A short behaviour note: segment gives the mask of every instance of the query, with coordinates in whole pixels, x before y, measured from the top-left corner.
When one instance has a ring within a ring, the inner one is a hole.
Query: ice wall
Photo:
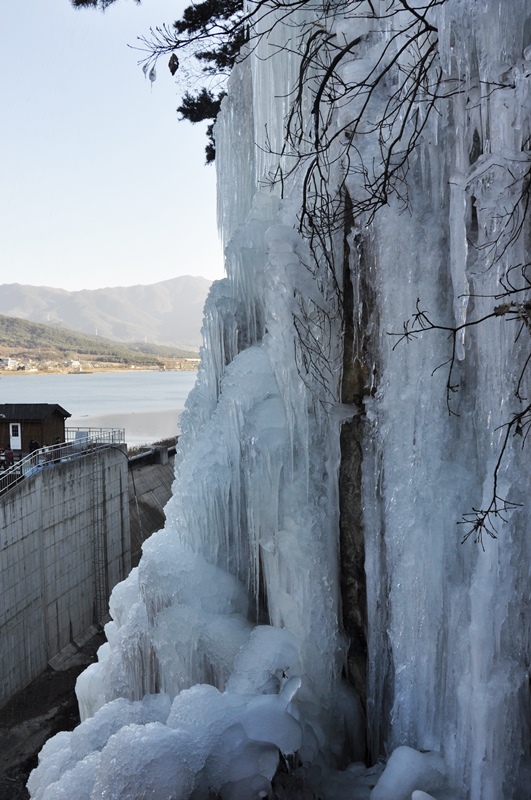
[[[523,34],[530,31],[525,4],[467,3],[444,3],[438,15],[440,62],[445,81],[459,88],[425,132],[425,142],[411,162],[409,208],[391,203],[380,215],[371,235],[372,258],[377,266],[380,375],[377,396],[366,403],[368,424],[365,472],[367,571],[369,614],[369,702],[374,704],[372,741],[382,736],[390,748],[402,744],[443,751],[454,790],[471,799],[517,797],[529,791],[519,770],[529,741],[528,655],[529,651],[529,520],[528,495],[529,456],[520,437],[513,435],[500,466],[498,496],[524,506],[495,521],[498,539],[485,538],[485,551],[459,540],[471,526],[455,526],[465,512],[488,507],[493,495],[493,476],[508,421],[527,404],[514,396],[529,347],[527,322],[518,338],[520,323],[494,318],[457,336],[452,382],[459,390],[449,392],[452,415],[445,408],[449,364],[431,372],[453,355],[447,331],[424,333],[421,341],[397,342],[385,332],[400,331],[400,320],[411,318],[418,298],[431,319],[446,326],[483,318],[500,302],[500,279],[514,265],[529,263],[528,233],[519,237],[509,215],[529,173],[529,52]],[[387,703],[391,706],[387,720],[378,712]],[[382,578],[388,598],[382,603]]]
[[[523,407],[514,395],[528,351],[529,326],[520,308],[522,332],[510,314],[491,316],[506,271],[529,262],[529,223],[523,214],[529,170],[529,101],[531,25],[524,0],[506,4],[447,0],[426,11],[425,3],[303,4],[283,21],[280,7],[256,24],[261,34],[232,77],[216,129],[220,225],[226,248],[227,278],[215,284],[206,305],[202,366],[183,421],[173,497],[166,509],[167,525],[146,543],[140,565],[112,594],[106,646],[77,683],[83,722],[75,731],[49,740],[28,783],[32,798],[256,798],[260,797],[380,800],[506,800],[524,797],[529,785],[529,664],[529,459],[523,436],[511,436],[498,471],[498,494],[516,506],[497,521],[498,538],[459,544],[467,527],[455,524],[470,509],[488,507],[506,423]],[[352,134],[361,97],[346,94],[327,110],[327,151],[319,186],[341,223],[323,228],[323,204],[312,225],[301,214],[314,125],[314,97],[327,62],[310,69],[300,97],[298,139],[285,137],[306,42],[327,40],[330,47],[357,40],[337,66],[344,88],[363,81],[379,63],[395,62],[371,98],[368,119]],[[436,59],[411,117],[404,111],[392,124],[422,120],[421,135],[394,190],[376,214],[362,212],[368,177],[386,155],[377,125],[412,57],[393,36],[410,32],[426,12]],[[365,709],[350,684],[341,586],[345,578],[339,541],[341,426],[352,420],[362,465],[353,513],[364,539],[366,588],[367,685]],[[446,328],[486,316],[491,318],[456,334],[449,415],[446,388],[453,341],[448,330],[430,330],[408,342],[392,336],[415,311],[417,298],[431,320]],[[345,317],[347,286],[353,297],[352,319]],[[436,108],[428,113],[435,84],[441,89]],[[503,226],[512,207],[519,227]],[[519,394],[525,398],[529,379],[524,372]]]

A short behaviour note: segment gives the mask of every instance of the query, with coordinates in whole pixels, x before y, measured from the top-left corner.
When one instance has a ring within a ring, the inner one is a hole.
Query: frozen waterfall
[[[216,129],[220,229],[226,249],[227,278],[214,284],[206,305],[202,365],[182,422],[173,495],[166,509],[167,525],[144,544],[142,562],[112,593],[106,643],[77,683],[82,725],[47,741],[28,783],[33,800],[141,800],[252,800],[259,798],[354,800],[524,800],[531,782],[529,694],[529,398],[531,114],[531,10],[525,0],[424,0],[285,4],[269,1],[255,5],[249,48],[232,73]]]

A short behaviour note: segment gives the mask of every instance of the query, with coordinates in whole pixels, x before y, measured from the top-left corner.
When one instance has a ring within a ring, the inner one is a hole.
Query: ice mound
[[[234,671],[227,685],[228,690],[243,693],[269,694],[278,691],[282,683],[289,677],[300,674],[301,670],[299,650],[295,639],[286,629],[278,629],[268,626],[257,626],[252,632],[247,647],[240,652],[234,666]]]
[[[112,800],[122,800],[126,798],[144,797],[184,799],[190,797],[194,782],[194,774],[187,762],[190,743],[187,736],[181,732],[169,729],[161,723],[152,723],[145,725],[131,725],[124,727],[108,741],[101,753],[100,763],[96,773],[91,797]]]
[[[171,709],[171,701],[168,695],[160,694],[146,697],[141,701],[134,702],[120,698],[101,707],[93,717],[85,721],[72,732],[61,732],[47,741],[43,747],[39,756],[39,765],[31,774],[27,785],[32,797],[38,800],[51,799],[57,797],[68,797],[68,791],[77,783],[76,790],[69,797],[91,797],[93,780],[100,765],[100,754],[110,739],[125,726],[165,722]]]
[[[172,701],[168,694],[150,695],[136,701],[120,698],[106,704],[71,733],[62,733],[49,740],[42,751],[39,766],[33,771],[28,786],[34,800],[51,800],[75,796],[89,800],[136,800],[143,797],[177,800],[203,799],[213,794],[227,800],[252,800],[270,796],[272,781],[279,775],[281,791],[283,777],[288,797],[297,783],[304,787],[305,798],[318,788],[324,798],[342,797],[344,788],[348,786],[350,800],[367,800],[370,785],[363,767],[342,773],[330,769],[323,758],[330,736],[324,727],[326,716],[310,680],[302,672],[300,650],[296,639],[289,631],[258,625],[247,638],[236,658],[225,692],[210,684],[195,685],[178,693]],[[341,699],[342,709],[330,709],[331,718],[342,725],[341,714],[356,715],[360,709],[345,696]],[[353,729],[363,723],[360,718],[349,720]]]
[[[379,780],[371,795],[371,800],[410,800],[412,793],[418,790],[429,792],[444,788],[445,782],[445,769],[444,762],[440,754],[433,752],[421,753],[409,747],[401,746],[393,751]]]
[[[301,748],[302,726],[288,710],[293,694],[244,695],[233,692],[222,693],[211,685],[199,685],[181,692],[171,705],[168,695],[147,696],[141,701],[117,700],[103,707],[71,733],[58,734],[44,746],[39,767],[32,773],[28,786],[33,798],[39,800],[63,797],[106,798],[117,799],[147,797],[187,800],[191,797],[207,797],[209,792],[220,793],[222,797],[246,800],[263,796],[270,792],[272,779],[278,769],[280,754],[287,756]]]
[[[427,793],[419,790],[417,790],[413,792],[411,796],[411,800],[435,800],[435,798]]]

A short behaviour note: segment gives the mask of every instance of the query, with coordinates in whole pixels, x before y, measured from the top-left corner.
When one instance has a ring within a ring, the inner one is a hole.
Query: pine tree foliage
[[[224,90],[215,95],[204,87],[195,96],[188,92],[185,93],[181,104],[176,110],[181,114],[181,119],[186,119],[193,123],[200,122],[206,120],[215,120],[220,109],[222,99],[225,95]],[[214,122],[212,122],[207,129],[208,144],[205,150],[207,163],[211,163],[215,159]]]
[[[225,21],[230,20],[242,11],[243,5],[242,0],[205,0],[201,3],[192,5],[185,9],[182,19],[175,22],[174,27],[177,33],[190,35],[196,33],[210,33],[214,22],[221,24]]]
[[[181,117],[194,123],[206,120],[212,121],[207,130],[206,162],[211,163],[215,158],[214,124],[224,95],[224,83],[248,37],[247,28],[242,22],[243,14],[243,0],[205,0],[185,8],[181,19],[174,22],[172,26],[151,29],[149,37],[140,37],[141,49],[148,54],[143,60],[144,70],[150,70],[161,55],[171,55],[168,65],[173,76],[177,71],[179,63],[176,53],[181,51],[189,69],[192,61],[198,68],[199,74],[195,78],[194,84],[205,82],[196,92],[186,91],[177,110]]]
[[[199,122],[208,119],[215,118],[219,112],[221,100],[224,95],[222,92],[217,98],[210,91],[203,87],[199,93],[194,96],[187,92],[185,94],[181,105],[177,110],[183,117],[193,123]]]
[[[222,87],[214,90],[212,80],[222,79],[229,74],[247,37],[246,26],[239,24],[243,14],[243,0],[206,0],[186,7],[182,17],[171,25],[149,30],[151,35],[139,38],[141,50],[148,53],[141,61],[145,74],[154,74],[152,70],[158,58],[165,54],[170,56],[168,64],[172,76],[177,73],[180,63],[175,51],[182,50],[199,64],[200,74],[204,76],[206,84],[194,93],[185,90],[181,104],[177,109],[182,119],[195,123],[206,120],[212,121],[207,130],[206,162],[211,163],[215,157],[214,124],[225,92]],[[69,0],[74,8],[94,8],[104,11],[117,0]]]
[[[95,8],[104,11],[117,0],[70,0],[72,6],[77,9],[84,8]],[[133,0],[138,4],[140,4],[141,0]]]

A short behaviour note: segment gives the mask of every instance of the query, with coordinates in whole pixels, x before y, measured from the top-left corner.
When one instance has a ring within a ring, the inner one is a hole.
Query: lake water
[[[121,372],[73,374],[35,374],[21,373],[0,376],[0,403],[57,403],[73,416],[65,421],[67,427],[125,428],[125,440],[130,445],[147,444],[179,434],[178,421],[188,395],[195,383],[196,371],[133,371]]]

